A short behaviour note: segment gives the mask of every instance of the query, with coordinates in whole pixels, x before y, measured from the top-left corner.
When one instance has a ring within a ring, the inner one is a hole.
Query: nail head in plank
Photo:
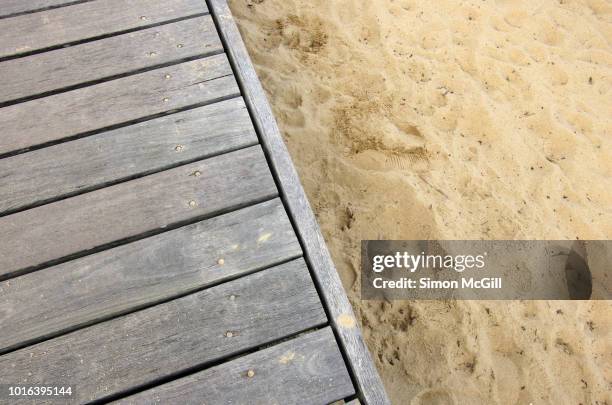
[[[354,394],[354,389],[342,357],[330,328],[326,328],[301,335],[296,338],[228,362],[140,393],[117,402],[118,404],[131,405],[159,403],[179,403],[187,405],[216,404],[255,405],[282,404],[327,404]]]
[[[251,111],[255,126],[259,133],[262,144],[271,164],[273,172],[278,181],[281,194],[301,240],[305,255],[320,289],[324,301],[331,317],[332,325],[346,354],[358,388],[360,398],[366,405],[383,404],[390,404],[382,383],[358,328],[352,309],[330,256],[317,222],[311,209],[277,125],[263,89],[252,64],[226,0],[207,0],[233,66],[237,79],[241,85],[244,98]]]
[[[0,218],[0,276],[14,276],[41,265],[67,257],[82,254],[89,250],[129,238],[160,231],[164,228],[206,216],[225,212],[272,198],[278,193],[259,145],[169,170]],[[193,176],[194,171],[199,171],[201,176]],[[197,202],[195,206],[189,205],[190,200]]]
[[[68,400],[74,404],[101,398],[198,366],[204,365],[324,324],[326,317],[307,269],[301,258],[188,296],[105,322],[1,356],[0,361],[0,380],[7,384],[50,385],[69,384],[74,387],[74,393]],[[226,336],[228,330],[232,332],[231,338]],[[232,301],[228,300],[231,295],[236,298]],[[45,398],[53,403],[54,398]]]
[[[132,243],[9,280],[0,283],[0,324],[5,326],[5,333],[0,335],[0,352],[28,344],[40,338],[47,337],[144,306],[236,277],[301,256],[299,244],[280,201],[276,199],[237,211],[170,231]],[[217,264],[221,257],[224,265]]]
[[[256,144],[257,138],[243,100],[237,98],[166,116],[76,140],[1,159],[0,166],[0,213],[8,212],[105,185],[113,182],[202,158]],[[183,145],[179,154],[175,149],[178,144]]]
[[[13,17],[0,20],[0,31],[3,35],[0,45],[0,58],[27,53],[47,48],[136,29],[185,17],[193,16],[207,12],[206,2],[199,0],[173,0],[169,1],[149,0],[97,0]]]
[[[0,76],[6,79],[0,90],[0,103],[33,96],[136,71],[220,51],[223,49],[210,16],[203,16],[95,41],[16,59],[0,62]]]
[[[0,127],[4,129],[0,141],[0,155],[13,151],[62,139],[88,132],[178,109],[239,95],[238,89],[225,55],[217,55],[203,59],[192,61],[115,80],[6,107],[0,109]],[[166,80],[165,74],[171,74],[172,80]]]

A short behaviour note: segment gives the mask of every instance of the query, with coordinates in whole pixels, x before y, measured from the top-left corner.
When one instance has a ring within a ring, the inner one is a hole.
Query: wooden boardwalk
[[[0,0],[0,265],[0,403],[269,404],[389,403],[271,112],[225,0]],[[71,396],[8,397],[8,387],[71,386]]]

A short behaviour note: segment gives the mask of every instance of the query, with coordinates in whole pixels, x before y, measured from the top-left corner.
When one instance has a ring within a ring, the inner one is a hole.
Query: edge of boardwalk
[[[359,399],[366,405],[385,405],[390,403],[379,375],[374,365],[339,277],[337,273],[315,217],[311,209],[273,115],[272,111],[241,37],[226,0],[206,0],[243,95],[284,203],[303,249],[305,257],[327,311],[336,338],[342,350],[355,383]]]

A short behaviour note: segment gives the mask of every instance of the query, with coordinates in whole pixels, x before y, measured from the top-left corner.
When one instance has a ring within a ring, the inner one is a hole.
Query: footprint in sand
[[[570,298],[578,300],[589,300],[592,293],[592,276],[586,259],[586,250],[583,243],[577,241],[572,247],[567,259],[565,267],[566,282]]]
[[[429,389],[421,393],[411,402],[415,405],[454,405],[457,403],[453,397],[451,393],[446,390],[440,389]]]

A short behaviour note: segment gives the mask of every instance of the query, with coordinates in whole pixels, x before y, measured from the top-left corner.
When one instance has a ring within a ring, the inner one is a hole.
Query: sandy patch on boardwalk
[[[421,404],[532,403],[609,404],[612,385],[612,303],[519,302],[507,303],[463,302],[360,302],[359,297],[359,243],[361,239],[575,239],[609,239],[612,235],[612,4],[604,0],[521,1],[303,0],[230,0],[233,9],[339,271],[364,330],[364,334],[394,404]]]

